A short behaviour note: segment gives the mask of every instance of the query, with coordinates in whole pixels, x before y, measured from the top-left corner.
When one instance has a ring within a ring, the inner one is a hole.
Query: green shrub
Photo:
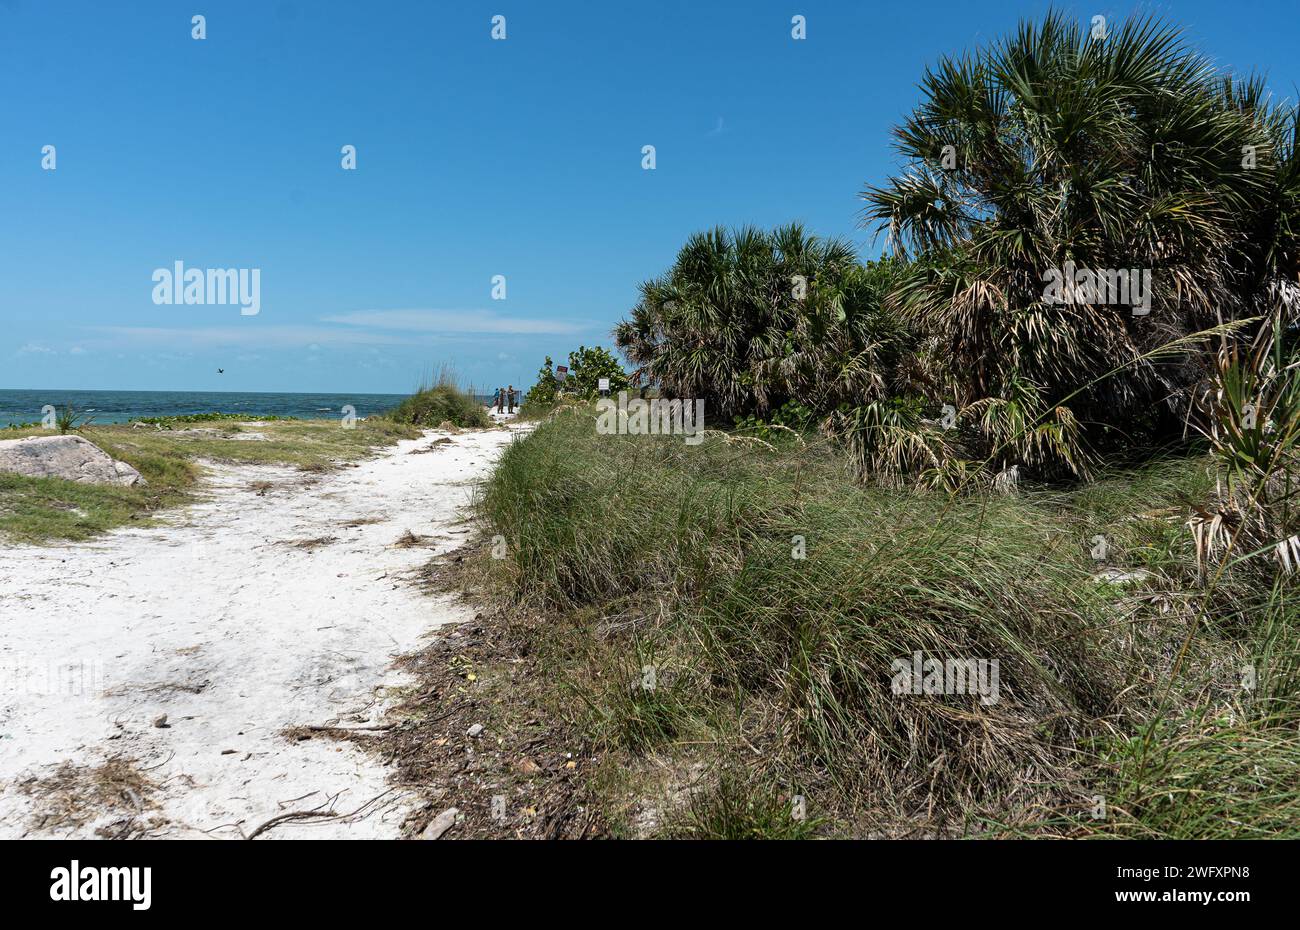
[[[557,381],[553,367],[554,363],[550,356],[546,356],[533,387],[526,394],[520,407],[520,416],[526,418],[535,418],[549,413],[562,397],[587,401],[598,396],[600,379],[609,379],[609,392],[613,395],[630,387],[630,379],[614,354],[600,346],[592,347],[581,346],[568,355],[568,376],[564,382]]]
[[[479,428],[491,426],[492,420],[486,408],[468,391],[462,389],[449,372],[442,372],[435,383],[422,385],[412,396],[384,415],[395,422],[425,428],[434,428],[446,421],[459,428]]]

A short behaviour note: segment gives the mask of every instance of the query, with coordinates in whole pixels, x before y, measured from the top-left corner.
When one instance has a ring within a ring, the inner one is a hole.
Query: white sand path
[[[443,432],[400,443],[375,458],[322,476],[267,466],[212,466],[204,500],[165,516],[166,526],[120,530],[88,543],[54,547],[0,546],[0,837],[96,835],[96,829],[152,823],[147,836],[240,837],[279,814],[318,807],[358,816],[321,822],[292,821],[266,831],[263,837],[395,837],[414,800],[389,787],[381,762],[345,741],[321,737],[288,741],[281,730],[299,725],[375,726],[392,700],[384,691],[405,682],[391,660],[420,646],[422,636],[443,623],[466,619],[467,608],[421,593],[411,582],[413,570],[459,545],[470,532],[462,517],[476,481],[483,478],[512,433],[495,430],[457,434],[435,446]],[[76,826],[54,816],[55,798],[32,788],[31,779],[46,779],[66,763],[83,774],[114,758],[130,761],[159,786],[132,822],[133,801],[102,811],[87,788],[73,794],[90,818]],[[393,545],[407,531],[431,538],[426,546],[402,548]],[[292,542],[334,537],[314,548],[295,547]],[[267,481],[274,486],[260,495],[252,483]],[[153,725],[165,713],[167,727]]]

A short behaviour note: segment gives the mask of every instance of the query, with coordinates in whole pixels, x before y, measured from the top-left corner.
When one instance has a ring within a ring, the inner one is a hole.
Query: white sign
[[[608,391],[610,388],[610,378],[600,378],[598,382],[598,389],[601,391]]]

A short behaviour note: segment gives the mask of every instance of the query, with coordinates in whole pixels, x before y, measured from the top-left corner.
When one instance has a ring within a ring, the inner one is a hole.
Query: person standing
[[[501,405],[501,392],[499,387],[494,393],[490,407],[490,408],[494,408],[494,412],[499,413]]]
[[[517,393],[511,384],[508,389],[508,395],[507,393],[509,411],[510,415],[514,413]]]

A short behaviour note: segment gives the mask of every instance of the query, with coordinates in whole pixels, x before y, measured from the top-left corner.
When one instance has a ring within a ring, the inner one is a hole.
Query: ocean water
[[[366,417],[394,407],[408,395],[400,394],[338,394],[130,391],[18,390],[0,389],[0,430],[10,424],[41,422],[43,405],[52,405],[61,410],[70,403],[76,412],[93,418],[93,424],[123,423],[140,417],[159,417],[212,412],[288,416],[310,419],[342,418],[344,405],[352,405],[357,417]]]

